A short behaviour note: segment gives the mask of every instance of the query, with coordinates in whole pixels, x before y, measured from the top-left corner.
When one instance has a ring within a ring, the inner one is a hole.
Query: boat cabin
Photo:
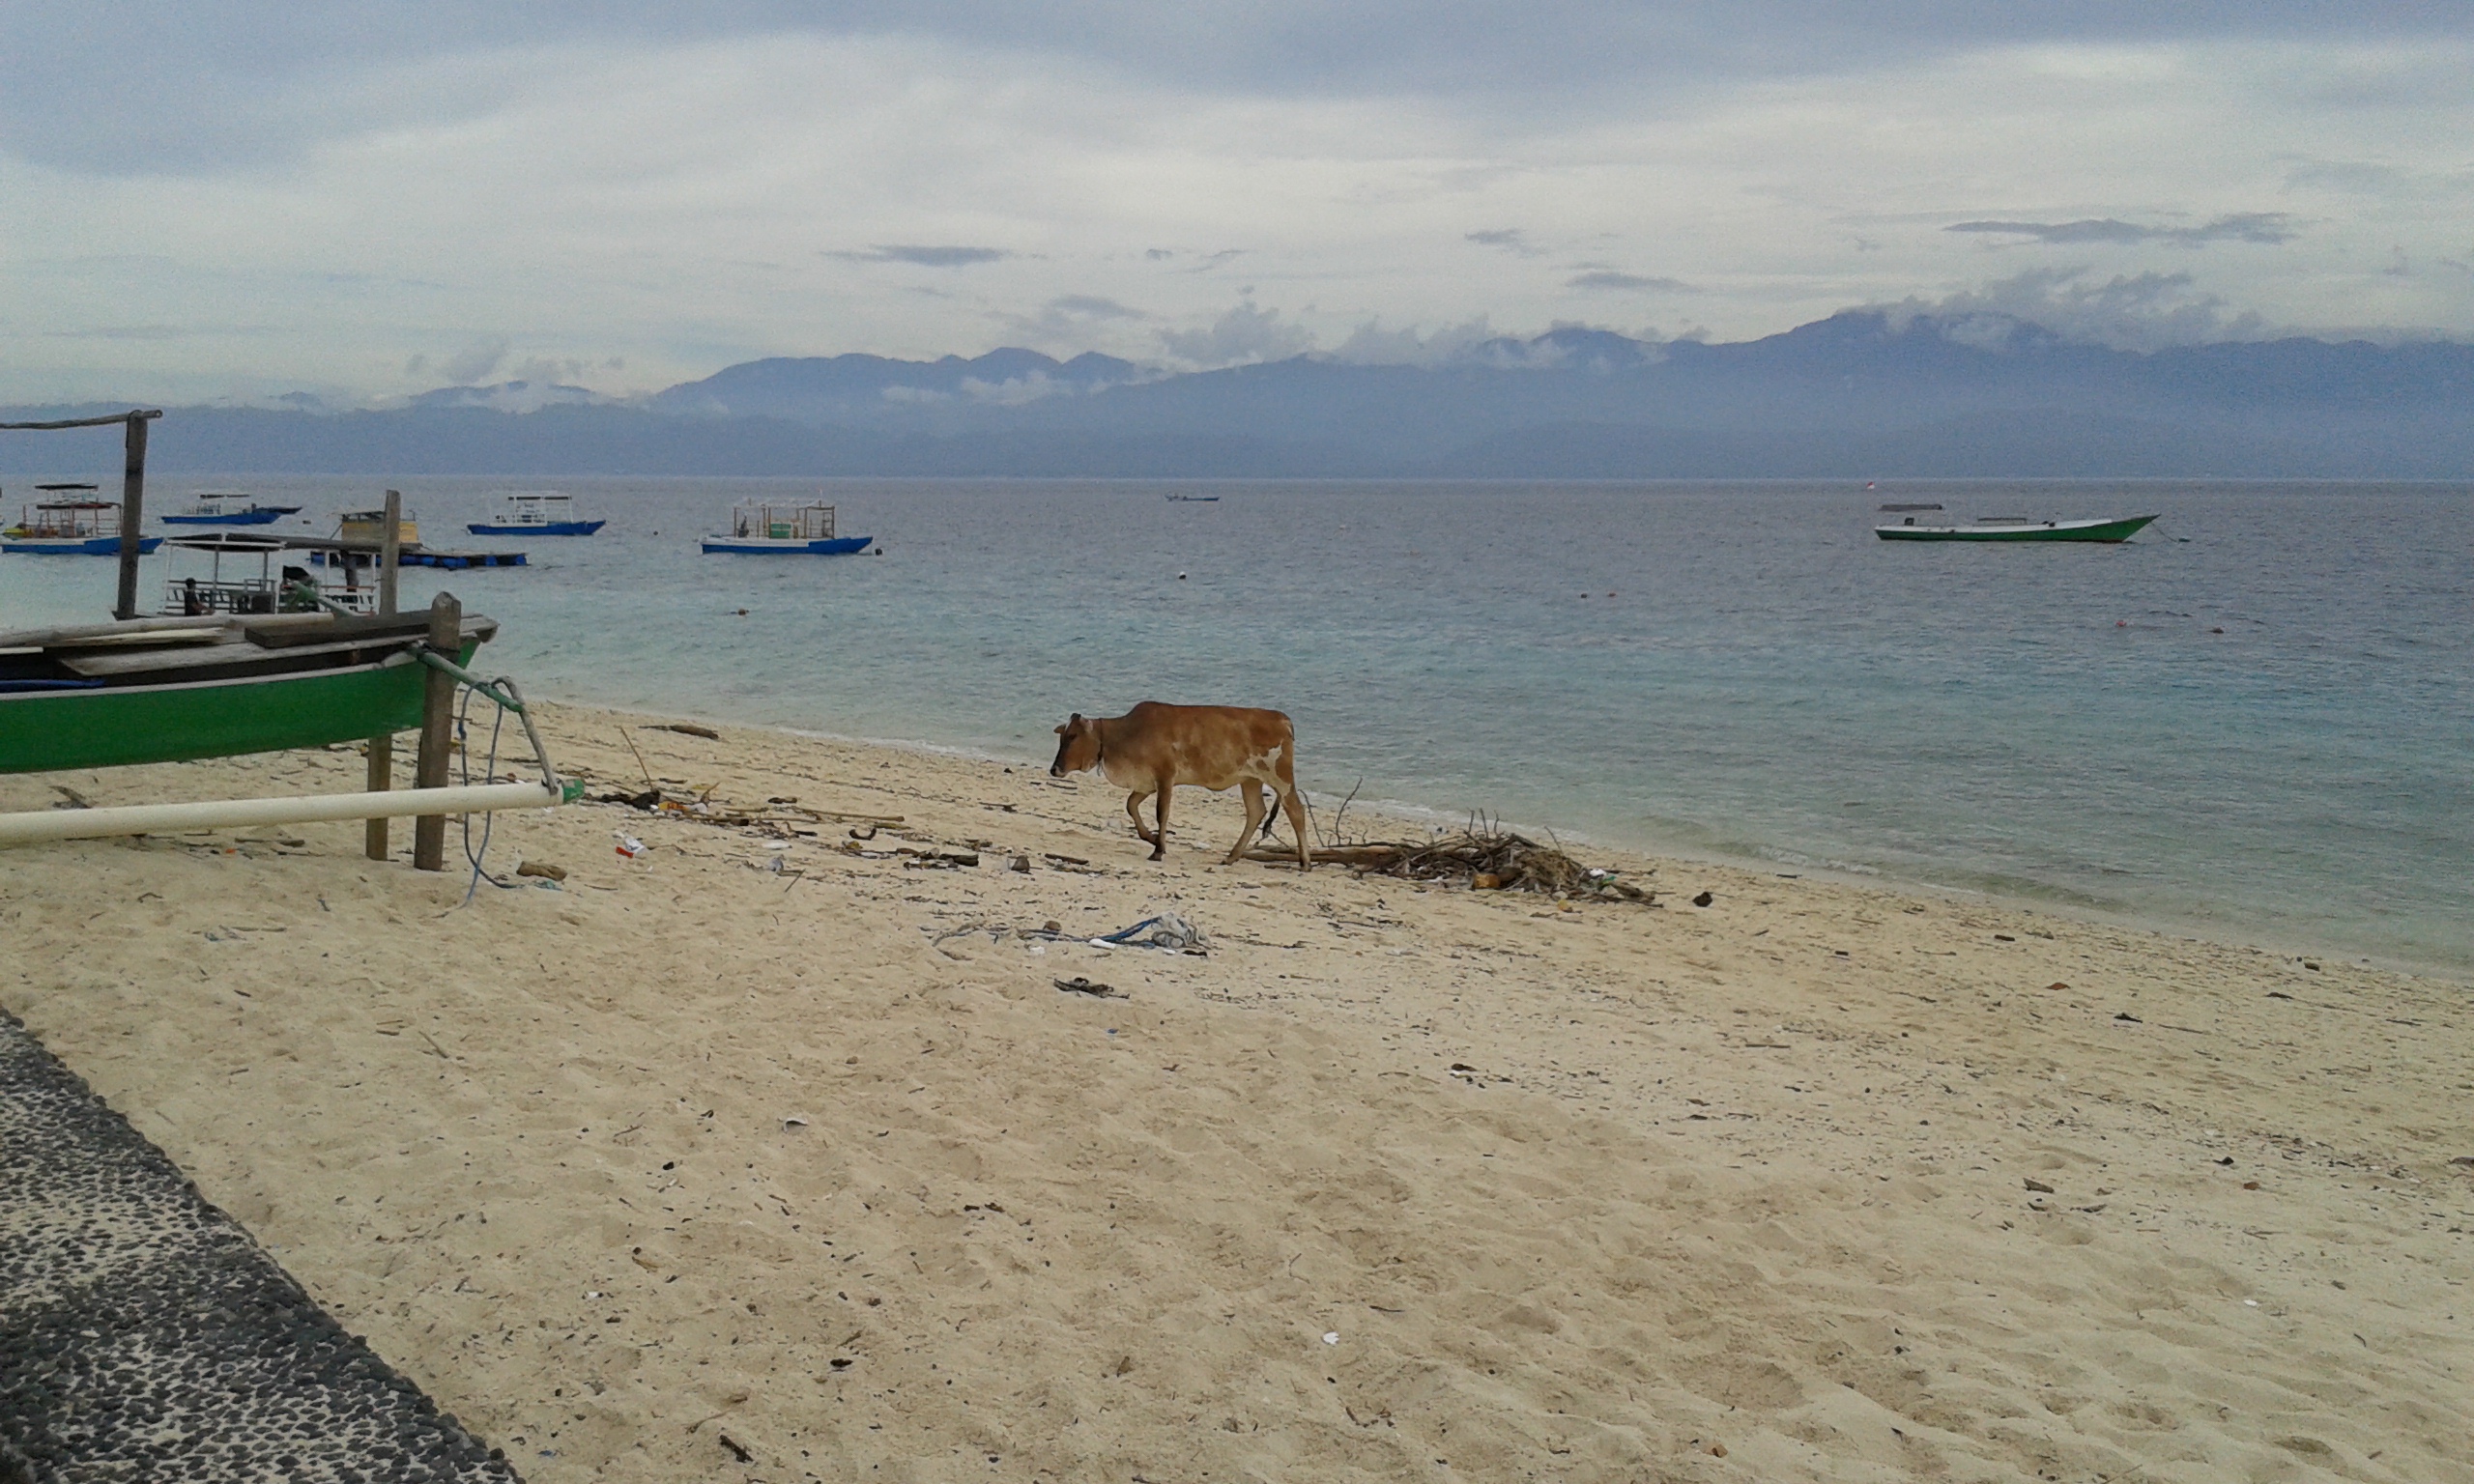
[[[778,505],[761,501],[743,501],[733,508],[732,537],[746,540],[803,541],[827,541],[835,539],[835,506],[817,502]]]
[[[118,533],[120,503],[89,499],[56,499],[22,506],[20,522],[11,534],[28,539],[81,540]],[[100,487],[90,483],[56,483],[38,485],[38,491],[54,495],[96,492]]]
[[[344,513],[338,517],[337,537],[346,541],[379,543],[385,538],[385,510],[378,509]],[[404,546],[413,546],[418,543],[417,524],[409,513],[400,516],[398,523],[398,542]]]
[[[1881,505],[1879,511],[1885,514],[1900,514],[1904,515],[1903,524],[1911,527],[1916,524],[1913,513],[1942,511],[1944,507],[1939,502],[1893,502]]]
[[[501,497],[501,508],[493,523],[505,526],[537,527],[564,524],[575,520],[573,498],[568,494],[558,492],[507,492]]]
[[[321,587],[303,567],[278,563],[296,547],[284,538],[230,532],[170,537],[166,544],[176,552],[173,574],[166,579],[162,614],[194,616],[216,614],[262,615],[315,607],[297,592],[302,586],[331,603],[360,614],[376,612],[376,586],[350,585],[329,590]],[[195,569],[204,560],[203,576]]]

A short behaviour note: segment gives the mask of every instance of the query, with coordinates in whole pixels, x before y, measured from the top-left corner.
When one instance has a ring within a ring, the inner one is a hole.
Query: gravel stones
[[[326,1314],[231,1216],[205,1202],[180,1170],[35,1041],[14,1017],[0,1011],[0,1484],[57,1484],[181,1478],[258,1478],[337,1484],[359,1479],[429,1479],[445,1484],[515,1484],[516,1471]]]

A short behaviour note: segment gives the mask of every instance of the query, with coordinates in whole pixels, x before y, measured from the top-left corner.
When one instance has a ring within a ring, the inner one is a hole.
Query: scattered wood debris
[[[1521,891],[1557,897],[1620,899],[1654,905],[1654,893],[1622,880],[1615,872],[1585,866],[1561,849],[1513,833],[1488,828],[1476,828],[1421,842],[1372,842],[1317,847],[1311,853],[1316,864],[1342,864],[1364,874],[1392,876],[1414,881],[1462,881],[1479,890]],[[1268,863],[1294,862],[1294,853],[1257,847],[1246,858]]]

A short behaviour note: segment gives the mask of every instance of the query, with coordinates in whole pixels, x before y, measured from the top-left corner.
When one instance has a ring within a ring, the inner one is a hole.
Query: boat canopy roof
[[[91,483],[66,482],[40,483],[36,487],[39,491],[48,492],[78,491],[92,491],[100,489],[99,485]]]
[[[229,554],[237,553],[262,554],[294,549],[297,544],[290,538],[234,532],[214,532],[192,535],[181,535],[166,537],[167,545],[186,549]]]
[[[118,502],[98,500],[57,500],[35,503],[32,508],[38,510],[101,510],[118,508]]]
[[[1881,512],[1895,513],[1932,511],[1938,511],[1944,508],[1942,504],[1936,502],[1924,503],[1901,502],[1899,503],[1884,503],[1878,507]]]

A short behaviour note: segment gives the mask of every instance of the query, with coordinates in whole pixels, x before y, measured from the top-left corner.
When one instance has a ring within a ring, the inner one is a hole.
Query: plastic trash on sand
[[[1203,953],[1208,949],[1208,938],[1198,928],[1180,915],[1169,913],[1152,917],[1114,933],[1091,939],[1093,946],[1111,947],[1151,947],[1172,952]]]
[[[632,860],[641,858],[646,852],[647,846],[640,839],[619,833],[618,837],[617,854],[622,858]]]

